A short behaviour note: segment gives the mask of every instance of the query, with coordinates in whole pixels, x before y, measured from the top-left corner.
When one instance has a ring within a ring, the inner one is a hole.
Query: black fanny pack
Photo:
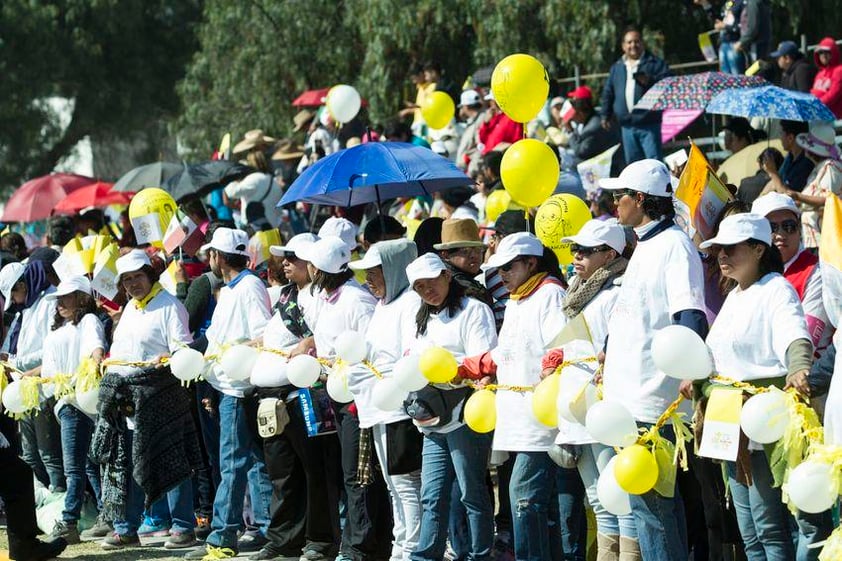
[[[416,392],[411,392],[404,402],[404,408],[407,414],[420,426],[428,427],[445,425],[453,419],[453,414],[457,407],[467,399],[472,390],[468,387],[462,387],[450,389],[444,389],[429,385]],[[461,408],[459,417],[461,421]]]

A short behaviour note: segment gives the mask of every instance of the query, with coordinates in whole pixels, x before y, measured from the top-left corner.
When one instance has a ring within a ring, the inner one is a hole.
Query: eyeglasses
[[[623,197],[627,195],[632,197],[635,195],[636,191],[628,189],[617,191],[611,194],[615,203],[620,201]]]
[[[572,244],[570,248],[571,253],[575,254],[579,254],[583,256],[589,256],[593,254],[606,251],[610,248],[605,245],[594,247],[584,247],[576,244]]]
[[[788,219],[783,221],[779,223],[770,221],[770,225],[772,234],[781,232],[787,234],[794,234],[799,230],[800,226],[798,222],[792,219]]]
[[[514,265],[523,260],[520,258],[516,258],[511,261],[505,264],[500,266],[499,268],[501,271],[508,272],[512,269]]]

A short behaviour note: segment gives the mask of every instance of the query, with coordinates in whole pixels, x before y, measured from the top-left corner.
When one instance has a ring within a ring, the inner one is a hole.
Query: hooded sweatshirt
[[[375,243],[380,253],[382,269],[386,288],[384,297],[378,301],[364,337],[369,349],[368,358],[383,378],[390,378],[395,362],[403,356],[406,342],[413,338],[416,330],[415,318],[421,303],[420,297],[410,288],[405,269],[417,256],[417,249],[414,242],[402,238]],[[386,424],[409,418],[401,407],[393,411],[380,411],[371,401],[372,391],[379,380],[371,370],[358,364],[350,370],[348,382],[350,391],[354,394],[361,429],[380,423]]]
[[[814,58],[818,71],[815,77],[811,93],[820,99],[834,114],[838,118],[842,118],[842,64],[839,49],[832,37],[826,37],[819,43],[820,47],[829,48],[831,55],[829,64],[824,66],[820,63],[818,52],[814,53]]]

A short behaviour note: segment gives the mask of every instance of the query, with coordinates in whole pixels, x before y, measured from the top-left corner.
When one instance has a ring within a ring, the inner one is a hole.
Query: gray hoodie
[[[417,248],[414,242],[404,238],[384,241],[375,244],[380,254],[382,267],[386,288],[385,296],[382,301],[385,305],[392,302],[410,286],[406,273],[406,268],[417,256]]]

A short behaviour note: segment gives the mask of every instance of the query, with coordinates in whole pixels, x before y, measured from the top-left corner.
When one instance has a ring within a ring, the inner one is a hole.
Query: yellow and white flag
[[[682,225],[691,237],[697,232],[704,240],[712,238],[714,226],[724,207],[733,197],[712,168],[703,153],[695,144],[691,144],[689,157],[681,176],[674,195],[679,202],[676,209],[681,217],[690,222],[686,225]]]
[[[826,200],[824,210],[819,252],[821,264],[823,300],[828,317],[833,326],[839,329],[839,322],[842,315],[842,201],[836,194],[829,194]]]
[[[91,288],[109,300],[113,300],[117,296],[118,292],[116,260],[119,256],[119,249],[116,243],[112,242],[106,246],[97,254],[93,270],[93,277],[91,283]]]
[[[160,276],[159,281],[162,287],[168,292],[174,296],[177,296],[177,282],[175,272],[178,266],[177,262],[174,259]]]
[[[577,170],[581,179],[582,185],[587,193],[592,193],[598,189],[600,179],[610,177],[611,167],[612,161],[614,154],[618,149],[620,144],[614,146],[592,158],[582,162],[577,165]]]
[[[578,340],[593,343],[590,329],[585,319],[584,314],[580,313],[568,322],[562,330],[547,346],[548,349],[558,348],[572,341]]]
[[[251,261],[250,266],[252,269],[269,260],[270,256],[269,247],[272,245],[281,245],[281,241],[280,234],[278,229],[271,229],[257,232],[250,238],[248,250],[251,257]]]

